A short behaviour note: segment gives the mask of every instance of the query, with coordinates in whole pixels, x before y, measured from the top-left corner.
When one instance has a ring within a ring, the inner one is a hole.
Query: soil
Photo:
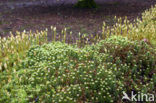
[[[19,31],[27,30],[27,31],[31,30],[35,32],[37,30],[43,30],[46,28],[50,28],[50,26],[56,26],[58,32],[60,32],[63,28],[67,27],[67,31],[72,31],[73,35],[77,35],[79,32],[88,34],[96,34],[101,32],[102,25],[105,20],[106,24],[110,26],[114,24],[115,22],[113,18],[115,16],[123,18],[126,16],[131,21],[132,21],[138,17],[140,18],[141,17],[141,13],[143,12],[152,6],[156,4],[156,0],[95,0],[99,6],[99,8],[95,9],[82,9],[74,8],[73,5],[78,1],[76,0],[21,0],[1,0],[0,3],[0,36],[5,37],[3,36],[8,36],[10,31],[14,32]]]

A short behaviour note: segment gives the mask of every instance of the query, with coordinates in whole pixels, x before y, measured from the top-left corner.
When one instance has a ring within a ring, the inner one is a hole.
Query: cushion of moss
[[[97,8],[98,7],[94,0],[79,0],[78,3],[75,4],[75,7],[80,8]]]
[[[3,87],[0,91],[2,92],[0,101],[3,102],[5,101],[15,103],[19,101],[23,103],[28,102],[40,101],[48,103],[52,102],[67,103],[79,102],[83,101],[90,102],[115,102],[120,101],[123,90],[129,93],[132,89],[134,91],[151,92],[154,90],[156,75],[155,76],[156,69],[155,65],[156,63],[155,52],[150,46],[143,42],[131,41],[124,37],[118,36],[113,36],[109,38],[101,41],[95,45],[87,46],[83,48],[78,48],[75,46],[64,44],[65,43],[55,42],[51,43],[40,46],[34,46],[30,48],[24,61],[16,68],[16,72],[13,73],[11,82]]]

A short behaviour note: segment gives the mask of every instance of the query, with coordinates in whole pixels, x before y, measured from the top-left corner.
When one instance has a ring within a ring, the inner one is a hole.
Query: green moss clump
[[[15,70],[12,74],[11,79],[9,83],[2,87],[0,97],[1,97],[0,102],[16,103],[18,102],[23,103],[39,101],[39,102],[54,103],[71,103],[86,102],[101,103],[105,102],[108,103],[112,103],[121,101],[122,91],[129,93],[133,90],[133,91],[138,92],[140,91],[144,93],[153,93],[155,85],[156,59],[154,50],[147,44],[142,42],[132,41],[129,40],[125,37],[117,36],[113,36],[109,38],[101,41],[95,45],[87,46],[83,48],[78,48],[74,46],[63,43],[58,42],[54,42],[49,44],[45,44],[41,46],[34,46],[30,48],[25,59]]]
[[[97,8],[98,7],[94,0],[79,0],[77,4],[75,4],[75,7],[80,8]]]

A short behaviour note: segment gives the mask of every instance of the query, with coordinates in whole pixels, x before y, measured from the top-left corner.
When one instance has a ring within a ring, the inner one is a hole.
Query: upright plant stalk
[[[103,22],[102,31],[102,39],[105,39],[105,30],[106,24],[107,23]]]
[[[54,31],[54,27],[52,25],[50,28],[52,33],[51,34],[51,39],[53,42],[54,37],[53,39]]]
[[[68,42],[72,42],[72,30],[70,33],[70,41]]]
[[[66,27],[64,30],[64,43],[66,43],[66,34],[67,36],[66,31]]]
[[[56,41],[56,33],[57,35],[56,31],[56,27],[53,28],[54,33],[54,37],[53,40]]]
[[[64,36],[64,30],[62,30],[61,33],[62,36],[60,36],[60,41],[62,41]]]

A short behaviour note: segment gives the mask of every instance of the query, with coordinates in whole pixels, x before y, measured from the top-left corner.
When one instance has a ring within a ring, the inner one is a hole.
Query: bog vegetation
[[[142,14],[142,19],[136,19],[135,23],[130,23],[125,16],[125,20],[115,18],[117,22],[113,27],[108,27],[104,22],[102,33],[95,36],[91,35],[79,34],[78,39],[72,42],[72,32],[65,31],[67,29],[62,30],[62,34],[58,34],[55,27],[51,27],[51,30],[46,29],[46,30],[34,33],[25,31],[21,32],[17,32],[15,37],[12,33],[10,37],[4,38],[0,38],[0,99],[0,103],[26,103],[30,102],[32,103],[36,102],[43,103],[80,103],[84,102],[89,103],[117,103],[122,102],[122,92],[131,93],[130,91],[156,94],[155,86],[156,88],[156,5]],[[52,39],[50,43],[47,39],[47,33],[51,31]]]

